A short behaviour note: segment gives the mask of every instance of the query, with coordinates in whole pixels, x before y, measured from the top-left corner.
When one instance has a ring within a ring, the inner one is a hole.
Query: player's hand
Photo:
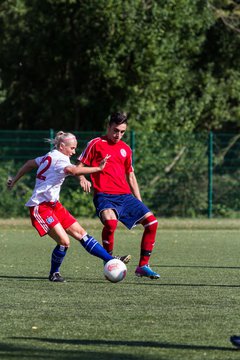
[[[100,162],[99,166],[102,171],[105,166],[107,162],[107,160],[112,156],[110,155],[106,155],[106,157]]]
[[[87,180],[84,176],[81,176],[80,181],[80,185],[84,192],[89,193],[91,192],[91,186],[92,186],[91,182]]]

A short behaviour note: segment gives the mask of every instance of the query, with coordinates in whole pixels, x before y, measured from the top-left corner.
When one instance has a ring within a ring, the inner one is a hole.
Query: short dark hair
[[[123,112],[115,112],[110,115],[109,124],[110,125],[112,125],[114,123],[118,125],[123,124],[128,124],[128,118],[127,113]]]

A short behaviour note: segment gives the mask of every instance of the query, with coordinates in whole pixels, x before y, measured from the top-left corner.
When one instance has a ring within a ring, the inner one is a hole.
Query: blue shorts
[[[146,213],[150,212],[149,208],[142,202],[136,198],[132,194],[114,195],[99,193],[94,197],[93,201],[96,208],[96,213],[101,219],[101,211],[108,209],[113,209],[115,212],[118,220],[120,221],[129,229],[133,228],[144,216]]]

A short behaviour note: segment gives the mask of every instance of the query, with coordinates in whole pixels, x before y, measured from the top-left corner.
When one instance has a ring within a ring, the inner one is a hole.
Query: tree
[[[0,24],[2,31],[0,35],[0,116],[2,128],[34,129],[63,128],[67,127],[72,130],[102,130],[110,112],[120,109],[130,112],[131,118],[130,126],[136,130],[144,128],[148,131],[168,131],[179,130],[194,131],[198,129],[219,129],[227,122],[235,123],[239,113],[239,71],[237,67],[238,61],[239,38],[237,33],[228,32],[210,2],[206,0],[172,0],[168,1],[138,0],[91,0],[87,1],[67,0],[6,0],[1,3]]]

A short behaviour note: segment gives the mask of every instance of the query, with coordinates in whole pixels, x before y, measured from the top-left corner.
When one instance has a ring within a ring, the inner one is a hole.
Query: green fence
[[[21,161],[39,156],[40,156],[46,152],[50,149],[50,145],[44,139],[53,139],[55,136],[55,132],[52,128],[47,131],[29,131],[21,130],[23,131],[0,130],[0,161],[13,160],[19,160]],[[101,134],[98,132],[74,132],[78,139],[78,150],[82,150],[88,140],[95,136],[99,136]]]
[[[192,134],[188,133],[152,133],[128,131],[124,139],[132,147],[134,158],[134,166],[144,201],[158,216],[165,217],[173,216],[180,217],[240,217],[239,181],[240,163],[240,135],[206,132]],[[53,128],[48,131],[0,131],[0,155],[2,178],[19,166],[27,159],[42,155],[49,150],[49,144],[45,143],[43,138],[53,138],[55,134]],[[79,201],[84,202],[77,182],[72,181],[66,185],[74,191],[64,195],[69,197],[64,199],[71,208],[70,195],[75,198],[74,209],[69,209],[79,215],[75,207],[80,208]],[[94,137],[102,134],[98,132],[74,132],[78,139],[78,155],[83,150],[87,142]],[[22,180],[28,191],[21,189],[20,199],[24,201],[24,197],[33,184],[33,180]],[[2,180],[0,191],[5,195],[6,189],[4,180]],[[89,207],[89,201],[84,204]],[[16,193],[17,198],[20,193]],[[81,211],[85,210],[81,206]]]

